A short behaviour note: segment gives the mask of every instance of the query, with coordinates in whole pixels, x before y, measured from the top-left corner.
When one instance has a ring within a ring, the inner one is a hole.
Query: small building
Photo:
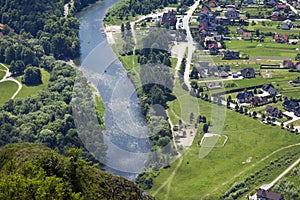
[[[216,82],[210,82],[206,83],[206,86],[207,90],[221,89],[219,88],[223,87],[219,84],[214,83]]]
[[[175,14],[175,12],[171,11],[168,12],[163,14],[161,21],[161,25],[168,25],[169,27],[169,29],[174,30],[176,29],[177,18]]]
[[[247,67],[249,68],[244,68],[242,71],[241,69],[241,73],[244,78],[255,78],[255,72],[253,68]]]
[[[252,33],[250,32],[243,32],[242,35],[242,39],[245,40],[251,40],[252,36]]]
[[[238,52],[236,52],[228,50],[224,52],[224,54],[223,59],[226,60],[240,59],[240,53]]]
[[[261,106],[269,103],[268,98],[266,97],[261,97],[255,96],[252,100],[251,102],[253,107]]]
[[[217,4],[215,0],[210,0],[208,4],[210,8],[214,8],[217,7]]]
[[[277,108],[271,106],[267,106],[265,110],[267,112],[265,113],[272,117],[281,118],[282,118],[282,111]]]
[[[283,67],[286,68],[294,68],[294,64],[292,60],[288,59],[290,60],[284,60],[283,63]]]
[[[271,190],[265,190],[260,188],[257,190],[256,197],[257,195],[257,200],[284,200],[284,197],[280,194],[275,192],[269,191]]]
[[[243,34],[244,32],[244,28],[240,27],[238,27],[236,32],[238,33],[236,34]]]
[[[238,103],[251,103],[251,102],[254,97],[254,95],[252,91],[247,91],[245,92],[239,92],[236,98]]]
[[[210,48],[209,47],[210,55],[218,55],[219,51],[217,47],[213,46]]]
[[[280,43],[287,43],[289,38],[290,37],[286,34],[275,34],[274,37],[275,42]]]
[[[284,21],[283,20],[281,27],[282,30],[290,30],[293,26],[292,21],[288,19]]]
[[[227,72],[223,71],[219,73],[219,76],[223,78],[227,78],[229,75]]]
[[[297,108],[299,107],[299,102],[298,102],[294,100],[290,100],[286,98],[283,103],[282,105],[284,109],[290,112],[294,112],[296,109]]]

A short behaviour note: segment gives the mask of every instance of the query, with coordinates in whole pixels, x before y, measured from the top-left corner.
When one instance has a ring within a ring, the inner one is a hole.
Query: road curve
[[[14,99],[21,90],[22,88],[22,84],[18,81],[11,77],[10,78],[11,74],[9,71],[9,70],[4,64],[0,63],[2,67],[3,66],[6,70],[6,73],[4,77],[2,77],[4,78],[0,80],[0,83],[8,81],[12,81],[16,83],[18,86],[18,88],[16,92],[12,95],[11,99]]]
[[[191,34],[189,25],[189,21],[193,13],[198,6],[199,6],[200,0],[197,0],[190,8],[187,12],[187,14],[183,19],[183,28],[186,29],[187,35],[188,46],[188,50],[186,62],[186,66],[184,74],[184,81],[188,88],[191,89],[191,86],[189,80],[190,67],[193,53],[196,50],[195,45],[197,43],[195,43]]]

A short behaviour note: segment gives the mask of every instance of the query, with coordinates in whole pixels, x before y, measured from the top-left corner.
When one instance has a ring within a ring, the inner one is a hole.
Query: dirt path
[[[22,84],[18,81],[11,77],[10,78],[11,74],[9,71],[9,70],[4,64],[0,63],[6,70],[5,72],[6,72],[5,76],[0,80],[0,83],[4,82],[9,81],[15,82],[18,86],[18,88],[14,94],[12,95],[11,99],[14,99],[20,91],[22,88]]]
[[[247,171],[264,161],[269,158],[273,155],[281,151],[292,147],[299,146],[300,146],[300,143],[296,143],[296,144],[289,145],[285,147],[283,147],[274,151],[260,160],[235,175],[230,179],[226,181],[221,184],[220,184],[215,188],[208,193],[200,197],[200,199],[203,199],[207,197],[218,190],[222,187],[228,184],[238,177],[240,176]]]
[[[274,183],[276,183],[284,176],[289,172],[297,165],[300,163],[300,158],[291,165],[277,177],[269,184],[266,184],[260,187],[263,188],[261,189],[268,190],[276,184]]]
[[[164,199],[168,199],[169,194],[171,186],[172,181],[178,169],[181,165],[183,160],[182,156],[178,158],[179,160],[178,164],[177,165],[167,180],[153,193],[153,196],[156,196],[158,192],[164,188],[166,185],[167,187],[167,193],[165,195],[166,198]]]

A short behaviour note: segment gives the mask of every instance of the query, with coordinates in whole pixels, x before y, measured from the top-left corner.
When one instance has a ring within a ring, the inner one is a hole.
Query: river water
[[[131,180],[135,180],[136,176],[142,169],[149,156],[150,148],[150,142],[147,127],[139,105],[139,100],[136,94],[134,85],[127,76],[127,73],[106,40],[102,33],[103,29],[103,20],[106,10],[119,1],[117,0],[106,0],[103,2],[99,2],[92,5],[80,12],[77,16],[80,22],[80,29],[79,34],[81,46],[81,66],[84,70],[89,72],[87,78],[96,85],[102,98],[105,109],[105,113],[104,118],[106,130],[104,132],[104,141],[108,148],[107,152],[106,161],[100,161],[105,163],[107,171],[124,177]]]

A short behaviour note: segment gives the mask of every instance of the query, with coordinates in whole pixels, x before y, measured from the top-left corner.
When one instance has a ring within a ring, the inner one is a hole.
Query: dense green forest
[[[5,24],[2,30],[4,37],[0,37],[0,62],[7,63],[13,76],[19,76],[24,74],[22,81],[28,85],[36,85],[41,83],[40,67],[50,72],[50,78],[48,86],[42,91],[36,95],[21,99],[11,100],[0,108],[0,147],[10,143],[27,142],[41,143],[62,153],[69,148],[74,147],[83,149],[83,156],[94,162],[98,162],[95,158],[104,160],[106,147],[104,146],[101,132],[91,131],[99,128],[94,124],[88,124],[90,132],[81,131],[79,136],[78,129],[75,129],[75,123],[72,109],[83,109],[87,112],[97,114],[92,98],[92,93],[86,79],[72,67],[66,64],[64,60],[76,58],[80,56],[80,46],[78,34],[79,28],[79,21],[71,14],[67,17],[63,17],[64,1],[60,0],[50,1],[43,0],[39,1],[26,0],[20,1],[14,0],[10,1],[0,0],[0,15],[1,23]],[[74,5],[78,11],[94,0],[89,1],[74,1]],[[78,105],[84,106],[79,108]]]
[[[35,142],[44,144],[49,147],[58,150],[58,152],[63,153],[67,149],[71,147],[84,148],[76,130],[72,113],[72,103],[73,94],[77,92],[76,96],[83,94],[75,101],[80,101],[75,104],[78,105],[86,105],[90,102],[92,102],[92,92],[90,91],[86,80],[78,72],[76,81],[77,83],[76,91],[73,90],[76,74],[75,70],[70,66],[61,61],[56,61],[51,64],[53,66],[48,87],[37,95],[23,99],[9,100],[4,106],[0,108],[0,146],[11,143],[22,142]],[[105,148],[103,144],[99,144],[94,150],[98,152],[103,152],[101,156],[105,156]],[[93,113],[96,107],[87,106],[83,109],[90,109],[89,113]],[[99,135],[88,133],[98,137],[102,133],[96,133]],[[85,155],[92,159],[93,159],[90,154]],[[82,141],[85,143],[88,141]]]
[[[67,157],[64,157],[53,150],[37,144],[22,143],[24,144],[18,144],[8,145],[0,149],[0,199],[20,199],[24,200],[41,199],[59,199],[78,200],[86,199],[90,200],[109,199],[131,199],[135,200],[140,199],[154,199],[142,191],[133,183],[123,178],[111,175],[98,169],[96,165],[92,165],[81,157],[81,150],[73,148],[66,152]]]
[[[162,167],[168,167],[172,158],[176,153],[172,140],[172,134],[165,110],[167,107],[167,101],[168,101],[174,98],[171,94],[173,89],[174,76],[171,70],[171,65],[170,56],[168,51],[170,34],[166,29],[155,29],[142,39],[142,45],[134,52],[138,57],[138,61],[140,65],[139,76],[142,87],[137,86],[137,93],[141,102],[142,109],[147,121],[150,132],[151,146],[151,152],[143,172],[137,177],[136,182],[144,189],[148,189],[152,187],[155,171]]]

